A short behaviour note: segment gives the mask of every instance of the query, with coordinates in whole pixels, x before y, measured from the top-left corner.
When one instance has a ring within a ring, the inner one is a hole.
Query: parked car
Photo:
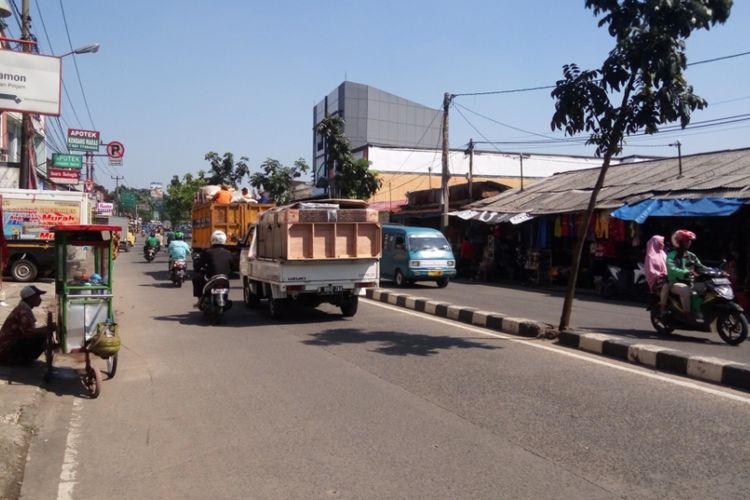
[[[450,279],[456,276],[455,258],[448,242],[441,232],[432,228],[385,224],[383,228],[383,247],[380,270],[381,279],[388,279],[394,281],[397,286],[404,286],[419,281],[433,281],[441,288],[447,286]]]

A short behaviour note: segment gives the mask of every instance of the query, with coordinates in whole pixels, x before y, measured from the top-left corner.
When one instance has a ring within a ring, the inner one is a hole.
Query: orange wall
[[[396,202],[406,199],[406,193],[430,189],[440,188],[441,184],[441,176],[437,175],[415,174],[406,174],[381,172],[377,175],[383,181],[380,189],[369,201],[370,203],[391,201]],[[507,178],[474,176],[474,182],[487,181],[491,181],[503,184],[514,188],[520,186],[520,178],[516,177]],[[455,185],[468,183],[464,176],[455,176],[450,179],[449,185]],[[538,179],[528,179],[524,178],[524,186],[530,185]]]

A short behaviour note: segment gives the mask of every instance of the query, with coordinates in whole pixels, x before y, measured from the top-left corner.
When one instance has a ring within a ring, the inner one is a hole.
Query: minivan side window
[[[393,247],[393,235],[391,234],[385,234],[383,240],[383,249],[386,250],[391,250]]]
[[[394,248],[399,249],[405,249],[405,244],[404,246],[405,241],[403,236],[397,236],[396,235],[395,240]]]

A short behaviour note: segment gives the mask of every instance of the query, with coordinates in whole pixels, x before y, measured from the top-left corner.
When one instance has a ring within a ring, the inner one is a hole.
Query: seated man
[[[177,260],[186,260],[191,250],[189,245],[184,240],[184,235],[180,230],[173,233],[173,239],[167,248],[167,252],[169,257],[169,270],[171,271],[173,262]]]
[[[229,186],[222,184],[219,191],[215,194],[213,200],[215,203],[226,204],[230,204],[232,200],[232,194],[229,190]]]
[[[35,327],[36,321],[32,309],[40,305],[42,301],[41,295],[47,293],[34,286],[26,286],[21,291],[21,300],[7,318],[0,329],[0,363],[11,365],[29,365],[41,355],[44,350],[45,340],[52,326]]]

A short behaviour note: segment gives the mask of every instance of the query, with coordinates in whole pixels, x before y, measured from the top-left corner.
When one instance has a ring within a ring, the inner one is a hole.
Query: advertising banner
[[[156,199],[162,199],[163,197],[163,186],[161,183],[157,182],[152,182],[150,185],[150,194],[151,198]]]
[[[32,203],[26,200],[12,199],[3,196],[3,228],[5,237],[9,239],[41,239],[54,240],[54,233],[49,230],[57,225],[79,224],[81,219],[80,204],[76,202],[52,201],[36,201]]]
[[[64,154],[52,153],[52,166],[60,168],[68,168],[81,169],[83,164],[83,155],[78,155]]]
[[[0,110],[15,111],[60,116],[61,66],[61,60],[57,57],[18,52],[7,50],[0,50]]]
[[[50,167],[47,171],[49,179],[58,184],[78,184],[80,180],[80,175],[81,171],[77,169],[58,168]]]
[[[103,215],[112,215],[114,208],[114,204],[110,202],[101,202],[97,203],[97,213]]]
[[[100,145],[100,132],[88,130],[74,129],[69,128],[67,136],[67,146],[69,150],[80,151],[87,151],[98,152]]]

